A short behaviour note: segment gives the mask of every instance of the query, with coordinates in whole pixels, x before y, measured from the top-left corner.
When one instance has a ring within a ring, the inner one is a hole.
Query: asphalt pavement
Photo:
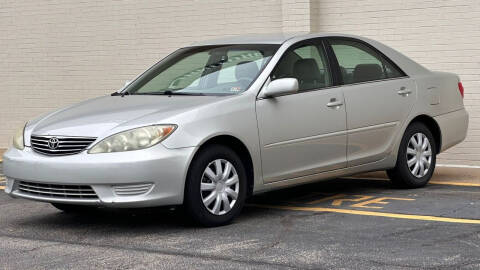
[[[191,224],[180,209],[173,210],[164,208],[154,209],[120,210],[103,209],[83,214],[64,214],[48,204],[12,198],[0,191],[0,269],[90,269],[94,268],[119,269],[282,269],[286,268],[331,269],[480,269],[480,184],[473,182],[459,182],[451,177],[443,182],[439,181],[424,188],[412,190],[396,189],[381,177],[361,176],[351,178],[331,180],[259,195],[250,200],[240,217],[231,225],[215,228],[201,228]]]

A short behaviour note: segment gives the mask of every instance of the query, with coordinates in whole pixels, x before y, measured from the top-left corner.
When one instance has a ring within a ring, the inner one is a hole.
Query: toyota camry
[[[463,103],[464,89],[458,75],[431,71],[386,45],[363,37],[335,34],[282,34],[232,37],[200,43],[179,49],[157,63],[113,94],[91,99],[47,114],[30,121],[20,128],[13,139],[13,145],[4,155],[4,173],[7,177],[6,192],[14,197],[46,202],[63,211],[76,211],[102,207],[125,208],[182,205],[193,220],[206,226],[216,226],[226,224],[239,214],[249,196],[276,189],[375,170],[385,170],[396,185],[411,188],[421,187],[427,184],[435,169],[436,155],[465,139],[468,125],[468,116]]]

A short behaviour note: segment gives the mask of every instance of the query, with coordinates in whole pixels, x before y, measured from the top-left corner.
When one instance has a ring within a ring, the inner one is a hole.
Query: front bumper
[[[182,204],[185,180],[189,163],[195,151],[194,147],[175,149],[169,149],[160,144],[147,149],[125,152],[97,154],[89,154],[85,151],[79,154],[67,156],[47,156],[36,153],[30,147],[20,150],[12,148],[5,153],[3,159],[3,169],[8,182],[5,191],[13,197],[18,197],[40,201],[75,204],[101,205],[109,207],[144,207]],[[63,194],[75,194],[77,186],[89,186],[96,194],[96,198],[77,196],[69,196]]]

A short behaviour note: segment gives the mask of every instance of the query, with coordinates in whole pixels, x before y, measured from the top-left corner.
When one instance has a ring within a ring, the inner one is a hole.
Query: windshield
[[[166,94],[170,95],[174,94],[185,95],[228,95],[237,94],[246,90],[257,77],[263,68],[268,62],[278,48],[278,45],[265,45],[258,44],[254,45],[230,45],[193,47],[180,49],[167,57],[155,65],[128,86],[123,92],[126,94]]]

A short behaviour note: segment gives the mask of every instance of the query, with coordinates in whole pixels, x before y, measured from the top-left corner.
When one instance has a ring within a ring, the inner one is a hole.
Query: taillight
[[[458,85],[459,91],[462,97],[463,99],[464,97],[464,88],[461,82],[459,82]]]

